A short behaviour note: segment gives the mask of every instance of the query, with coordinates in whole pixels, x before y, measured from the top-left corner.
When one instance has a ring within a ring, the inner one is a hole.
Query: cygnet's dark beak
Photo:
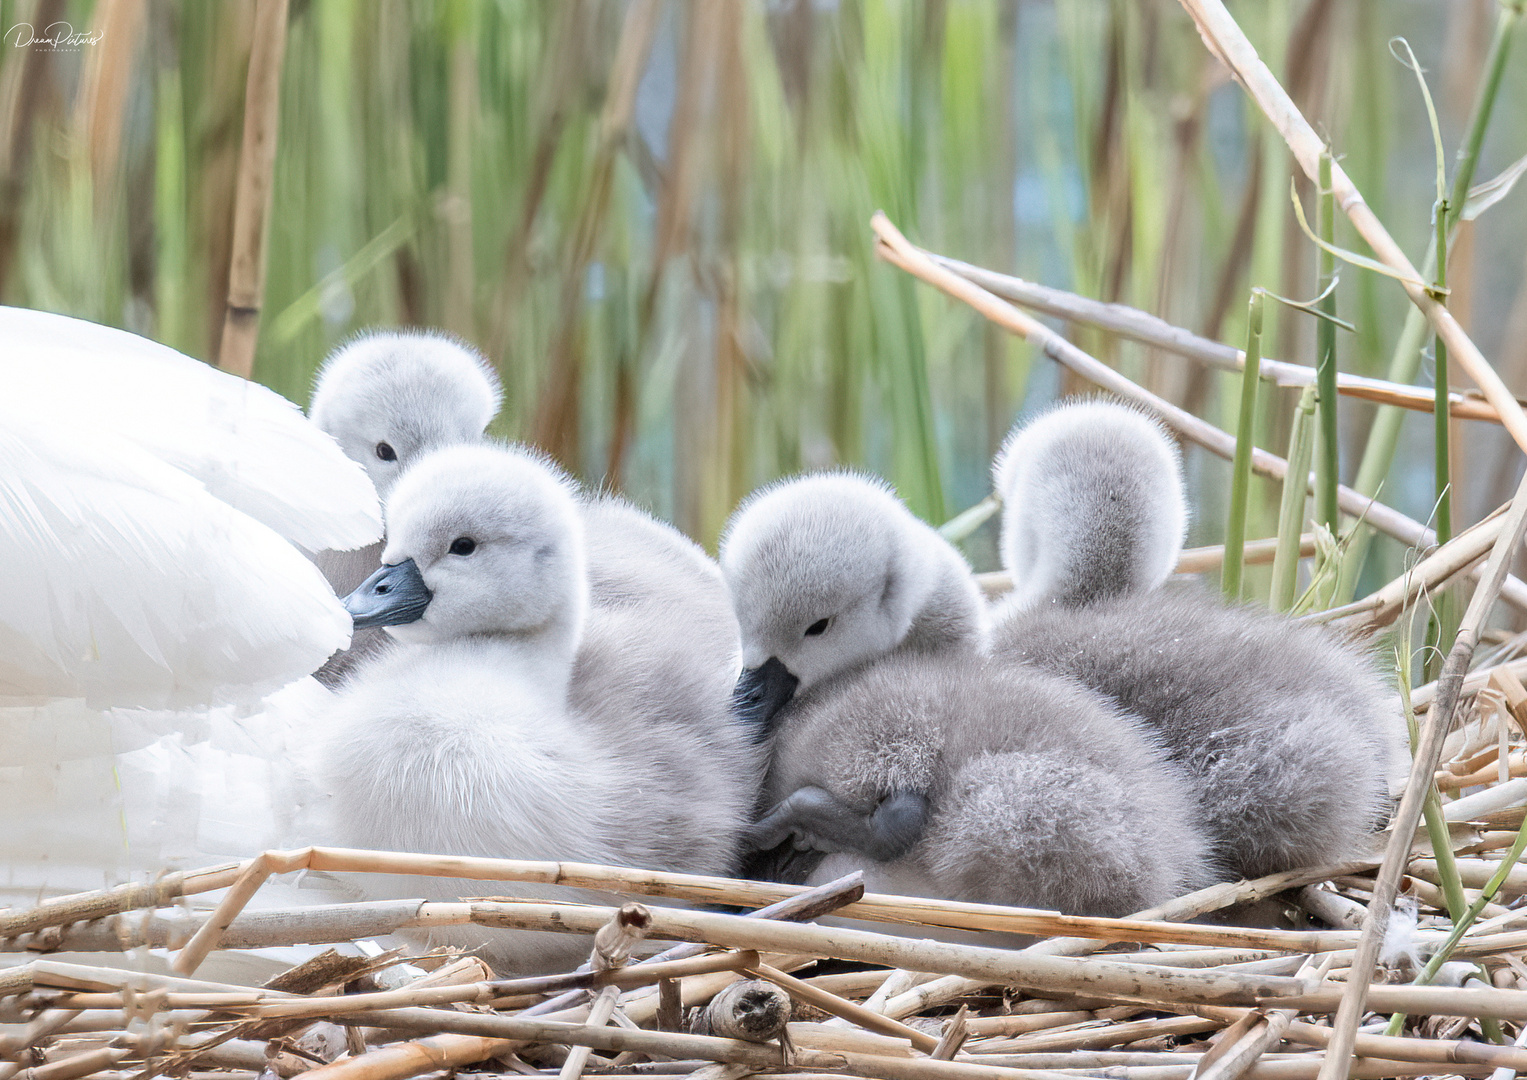
[[[731,706],[734,718],[752,730],[754,742],[761,742],[773,733],[777,714],[791,699],[800,681],[778,658],[772,657],[758,667],[744,670],[735,685]]]
[[[352,616],[355,629],[406,624],[422,617],[432,597],[414,561],[408,559],[395,565],[384,565],[369,577],[344,600],[344,605]]]

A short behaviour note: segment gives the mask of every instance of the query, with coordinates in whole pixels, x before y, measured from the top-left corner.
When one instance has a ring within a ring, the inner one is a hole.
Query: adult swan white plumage
[[[0,598],[0,799],[8,825],[0,850],[0,903],[30,903],[47,894],[112,884],[174,856],[196,857],[200,815],[230,812],[228,804],[204,806],[203,782],[171,754],[126,762],[126,751],[160,754],[159,737],[187,727],[206,734],[210,714],[176,711],[223,704],[245,706],[314,670],[349,640],[351,619],[312,563],[297,549],[357,548],[381,534],[376,494],[363,471],[291,404],[270,391],[132,334],[58,315],[0,307],[0,561],[8,584]],[[165,820],[187,845],[177,853],[165,839]]]
[[[290,403],[270,390],[222,372],[136,335],[63,316],[6,307],[0,310],[0,375],[6,391],[0,402],[0,553],[11,580],[0,608],[0,694],[8,698],[84,697],[93,704],[168,707],[250,697],[312,671],[349,639],[349,620],[316,568],[293,547],[346,549],[368,544],[381,534],[376,495],[364,473]]]

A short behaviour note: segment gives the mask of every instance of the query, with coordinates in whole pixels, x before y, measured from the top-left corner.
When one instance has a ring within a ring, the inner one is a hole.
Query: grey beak
[[[800,681],[777,657],[772,657],[763,664],[743,671],[734,689],[731,706],[733,717],[753,731],[754,742],[761,742],[771,735],[776,725],[778,714],[791,699]]]
[[[344,600],[344,606],[351,613],[355,629],[406,624],[422,617],[432,597],[414,561],[408,559],[395,565],[384,565],[369,577]]]

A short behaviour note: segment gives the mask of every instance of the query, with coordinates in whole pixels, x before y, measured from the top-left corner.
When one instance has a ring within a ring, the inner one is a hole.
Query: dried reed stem
[[[1221,370],[1240,371],[1244,363],[1244,353],[1233,346],[1199,336],[1147,312],[1119,303],[1102,302],[1000,273],[920,248],[916,249],[932,261],[968,279],[985,290],[1021,306],[1074,323],[1088,325]],[[1432,412],[1436,406],[1432,392],[1402,383],[1339,372],[1337,378],[1338,394],[1421,412]],[[1301,387],[1315,384],[1316,368],[1265,358],[1261,360],[1262,375],[1282,387]],[[1449,414],[1457,418],[1500,423],[1499,412],[1485,400],[1454,392],[1449,395]]]
[[[578,863],[557,863],[315,847],[290,851],[269,851],[246,863],[238,882],[226,895],[177,960],[176,971],[193,970],[268,875],[302,869],[435,876],[481,880],[522,881],[604,890],[616,890],[702,903],[751,904],[780,901],[814,892],[803,887]],[[1160,942],[1305,951],[1327,950],[1352,945],[1353,936],[1344,932],[1266,930],[1067,915],[1033,909],[882,894],[867,894],[840,909],[844,916],[975,930],[988,930],[1049,936],[1064,934],[1114,941]],[[407,926],[449,925],[494,918],[499,905],[489,902],[423,902]]]
[[[1357,951],[1337,1015],[1333,1021],[1334,1035],[1321,1070],[1321,1080],[1336,1080],[1346,1068],[1353,1053],[1354,1037],[1370,992],[1369,985],[1383,940],[1430,782],[1438,766],[1443,739],[1450,728],[1462,685],[1480,632],[1504,582],[1507,569],[1527,529],[1527,477],[1523,478],[1492,548],[1479,585],[1472,596],[1440,678],[1437,706],[1429,711],[1423,724],[1405,794],[1392,824],[1392,832],[1374,886]]]
[[[1225,549],[1222,544],[1182,550],[1173,573],[1182,575],[1197,574],[1218,569],[1223,561]],[[1279,539],[1274,537],[1245,541],[1243,561],[1245,565],[1264,565],[1275,561]],[[988,597],[1009,591],[1013,586],[1012,576],[1007,570],[976,574],[976,580]],[[1299,537],[1299,558],[1307,558],[1315,554],[1314,534],[1306,533]]]
[[[1438,547],[1400,576],[1361,600],[1316,614],[1318,621],[1341,620],[1343,624],[1355,628],[1375,628],[1389,625],[1424,593],[1435,591],[1452,578],[1468,569],[1490,552],[1503,526],[1506,507],[1502,507],[1446,543]]]
[[[288,0],[256,0],[253,35],[246,88],[243,134],[235,195],[228,299],[218,356],[219,367],[247,378],[252,374],[264,288],[266,226],[272,195],[279,120],[279,98],[282,64],[285,49]]]
[[[794,998],[874,1032],[908,1040],[914,1047],[925,1052],[932,1052],[937,1046],[939,1040],[906,1025],[766,965],[759,965],[747,970],[748,975],[771,982],[783,989]]]
[[[881,257],[967,304],[993,322],[1025,338],[1039,350],[1090,381],[1127,400],[1140,404],[1183,436],[1223,458],[1234,459],[1236,438],[1144,389],[1018,309],[920,254],[882,213],[877,213],[871,223],[881,242],[875,250]],[[1338,490],[1339,503],[1344,513],[1367,520],[1370,525],[1407,545],[1424,548],[1435,544],[1435,532],[1380,502],[1342,485]],[[1287,461],[1259,448],[1252,451],[1252,470],[1280,481],[1287,475]],[[1513,578],[1502,588],[1502,595],[1520,610],[1527,610],[1527,584]]]

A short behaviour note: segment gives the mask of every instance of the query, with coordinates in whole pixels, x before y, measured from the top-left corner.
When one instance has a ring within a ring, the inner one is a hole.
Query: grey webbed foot
[[[929,815],[928,799],[920,792],[902,791],[887,796],[868,816],[847,806],[832,793],[810,785],[794,792],[751,828],[745,839],[754,850],[767,851],[793,840],[795,848],[825,853],[852,852],[880,862],[894,860],[906,854],[921,836]]]

